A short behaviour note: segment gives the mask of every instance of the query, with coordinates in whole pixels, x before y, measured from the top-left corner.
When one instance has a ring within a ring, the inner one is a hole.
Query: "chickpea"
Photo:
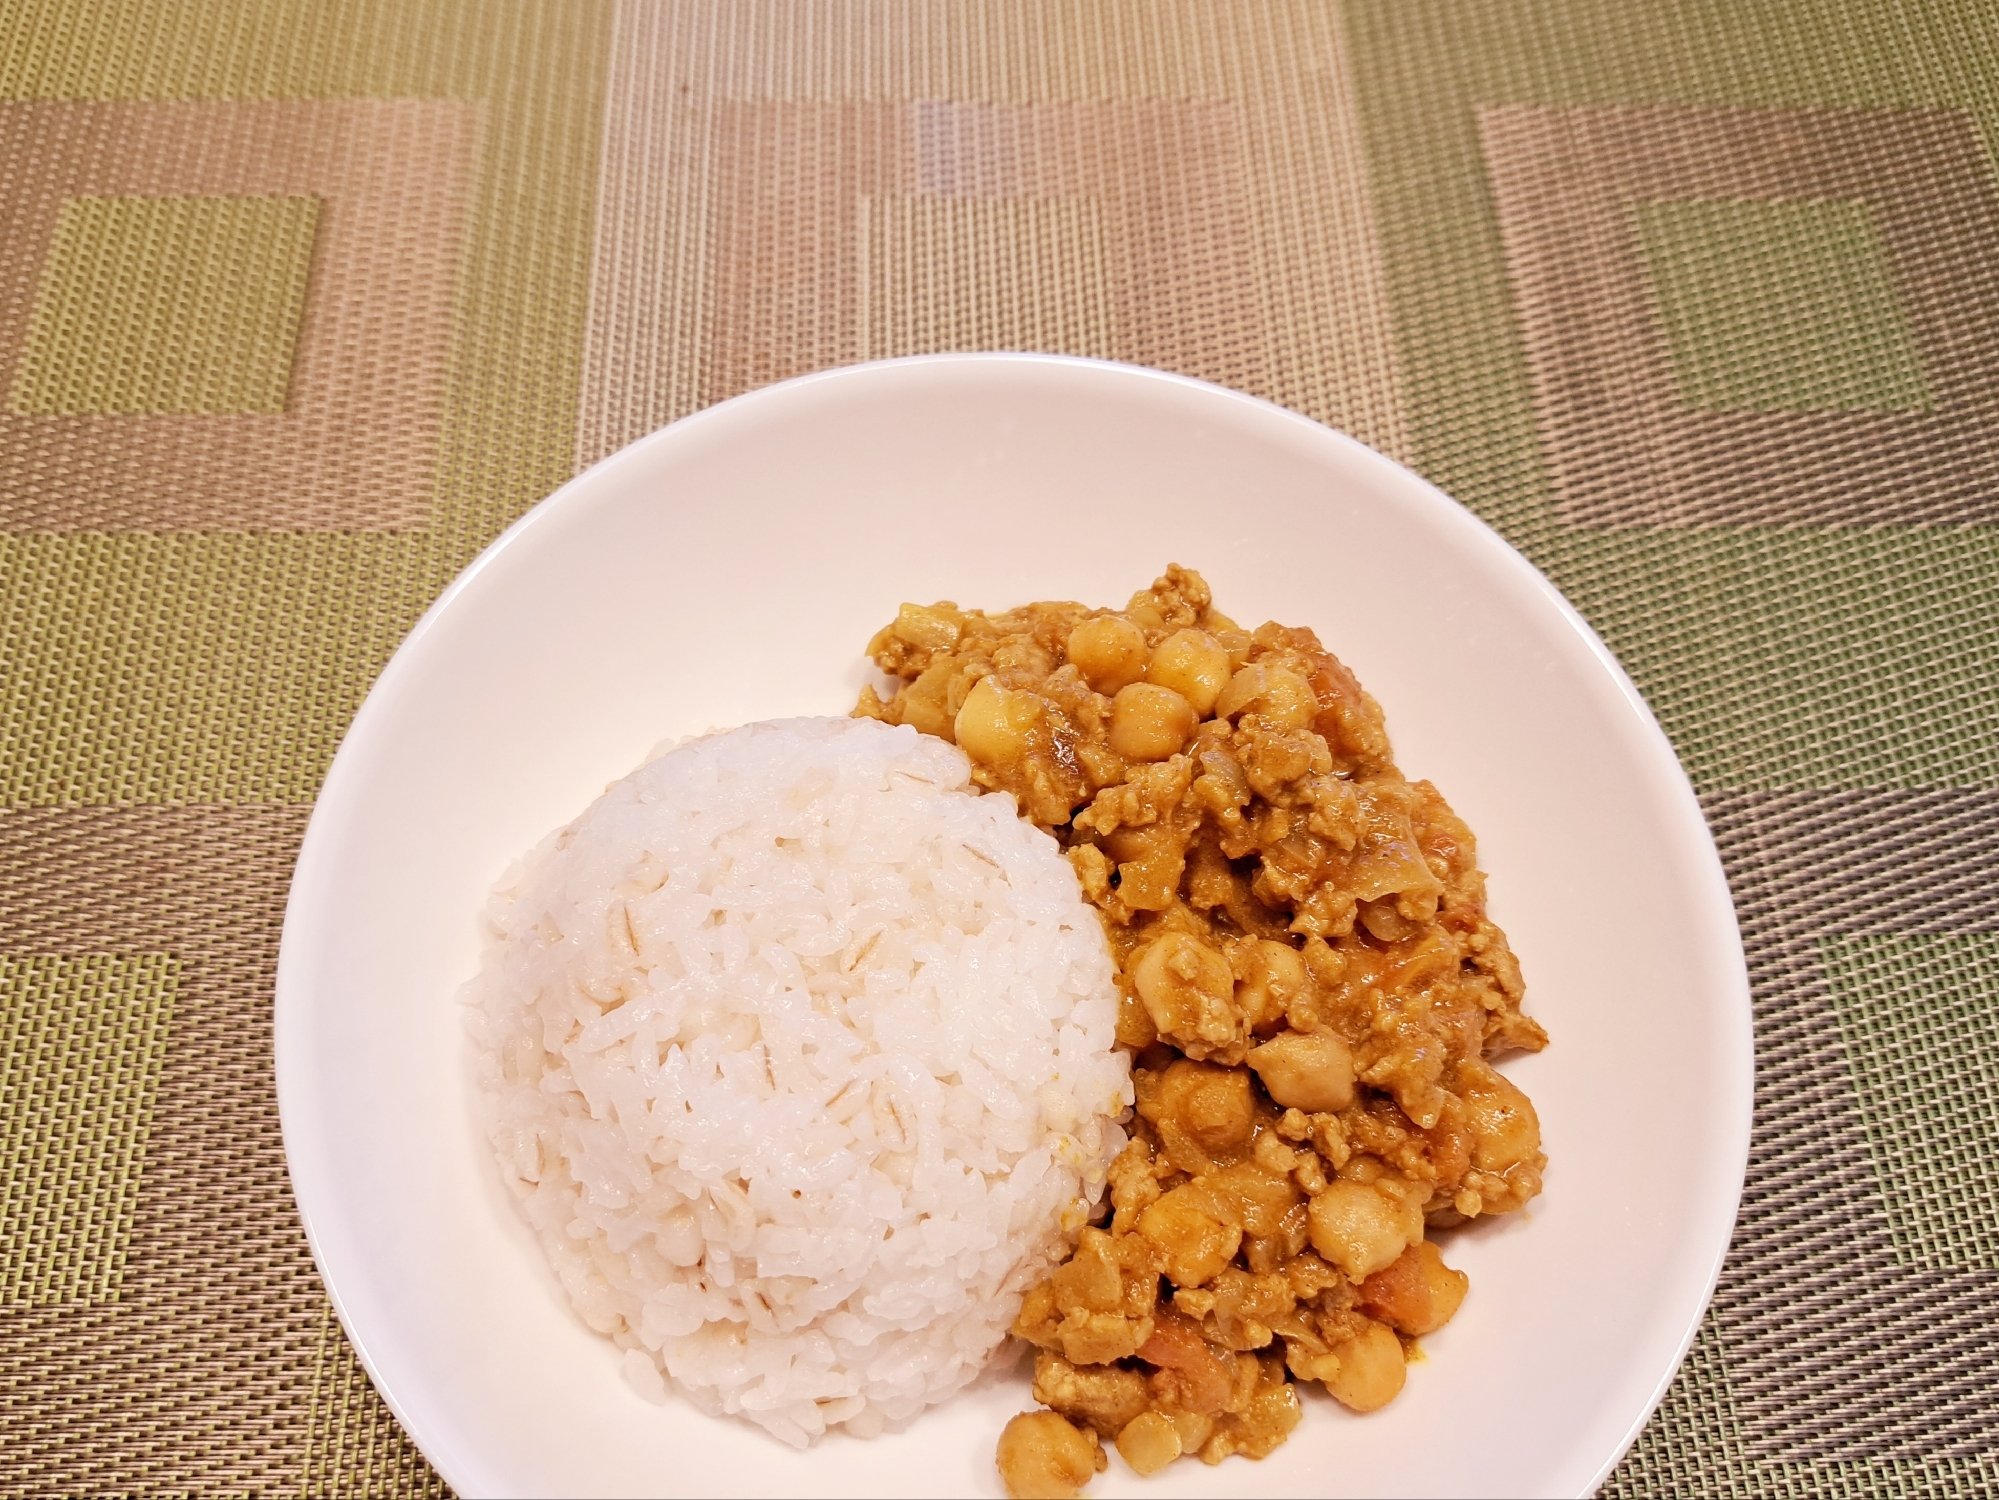
[[[1237,1005],[1256,1031],[1267,1035],[1281,1027],[1294,1001],[1310,996],[1312,986],[1302,955],[1292,945],[1268,939],[1257,939],[1236,951]]]
[[[1208,635],[1199,630],[1182,629],[1163,640],[1153,652],[1144,675],[1147,682],[1173,690],[1189,701],[1199,718],[1208,715],[1231,676],[1231,665],[1227,651]]]
[[[1197,1453],[1208,1441],[1214,1430],[1214,1420],[1211,1414],[1173,1410],[1165,1414],[1173,1425],[1180,1440],[1182,1453]]]
[[[1246,1059],[1276,1104],[1309,1112],[1337,1111],[1351,1104],[1354,1098],[1354,1071],[1351,1051],[1341,1038],[1329,1032],[1306,1033],[1288,1032],[1251,1050]]]
[[[1122,617],[1106,615],[1085,621],[1072,630],[1067,643],[1067,659],[1077,667],[1093,690],[1107,695],[1144,678],[1147,660],[1145,636],[1138,627]]]
[[[1130,969],[1133,986],[1158,1032],[1192,1056],[1225,1047],[1236,1037],[1236,1018],[1232,1004],[1233,976],[1223,955],[1187,934],[1174,932],[1156,939],[1137,955]]]
[[[1005,1425],[997,1445],[997,1465],[1008,1492],[1016,1500],[1073,1500],[1094,1476],[1102,1462],[1102,1451],[1095,1434],[1078,1428],[1051,1410],[1017,1414]]]
[[[1176,1460],[1182,1453],[1181,1437],[1172,1420],[1156,1411],[1148,1411],[1130,1421],[1118,1434],[1116,1442],[1119,1452],[1133,1470],[1142,1476],[1149,1476]]]
[[[1247,1073],[1237,1069],[1182,1059],[1172,1062],[1161,1079],[1158,1106],[1158,1122],[1173,1121],[1208,1154],[1230,1153],[1249,1143],[1255,1122],[1254,1106]]]
[[[1026,748],[1027,736],[1041,712],[1040,700],[1032,693],[1005,689],[990,675],[975,683],[955,718],[954,731],[956,741],[974,761],[986,766],[1007,765],[1018,759]]]
[[[1241,1243],[1242,1231],[1236,1226],[1223,1223],[1207,1211],[1205,1198],[1189,1183],[1168,1192],[1141,1214],[1137,1231],[1160,1250],[1166,1276],[1178,1287],[1198,1287],[1213,1279],[1228,1265]]]
[[[1337,1369],[1323,1380],[1328,1392],[1355,1412],[1371,1412],[1389,1403],[1402,1390],[1406,1377],[1406,1362],[1400,1341],[1386,1325],[1370,1321],[1361,1332],[1340,1342],[1331,1351],[1339,1363]]]
[[[1133,683],[1118,690],[1113,701],[1109,740],[1112,750],[1131,761],[1161,761],[1183,750],[1198,726],[1198,717],[1187,699],[1174,690],[1149,683]]]
[[[1187,1102],[1183,1116],[1189,1135],[1212,1152],[1228,1152],[1247,1142],[1254,1123],[1253,1102],[1247,1083],[1247,1075],[1236,1068],[1223,1069],[1221,1078],[1198,1089]]]
[[[1252,713],[1270,720],[1281,727],[1299,729],[1310,727],[1315,721],[1319,708],[1316,696],[1307,680],[1284,668],[1253,663],[1240,669],[1232,676],[1215,703],[1214,712],[1219,717],[1232,719],[1243,713]]]
[[[1116,1040],[1119,1045],[1137,1053],[1158,1039],[1158,1031],[1142,1001],[1134,992],[1122,991],[1119,996],[1119,1002],[1116,1026]]]
[[[1460,1066],[1460,1092],[1466,1107],[1466,1124],[1473,1139],[1473,1163],[1483,1171],[1502,1173],[1520,1163],[1532,1160],[1540,1151],[1540,1130],[1537,1113],[1528,1097],[1508,1079],[1480,1061],[1470,1060]]]
[[[1314,1250],[1350,1280],[1357,1282],[1393,1264],[1406,1248],[1422,1237],[1424,1223],[1420,1206],[1414,1209],[1367,1184],[1335,1180],[1310,1202],[1309,1235]]]

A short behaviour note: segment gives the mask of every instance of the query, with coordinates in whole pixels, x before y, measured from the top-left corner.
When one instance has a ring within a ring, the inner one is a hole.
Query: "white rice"
[[[482,970],[467,987],[486,1122],[503,1171],[583,1320],[624,1348],[627,1379],[658,1400],[669,1383],[706,1411],[740,1414],[798,1446],[836,1425],[869,1436],[972,1381],[1004,1340],[1025,1288],[1045,1273],[1102,1192],[1105,1167],[1124,1141],[1115,1119],[1132,1098],[1126,1062],[1114,1046],[1115,990],[1104,933],[1052,839],[1018,819],[1011,796],[974,794],[963,752],[937,739],[867,720],[797,719],[749,726],[677,747],[620,782],[506,875],[492,898]]]

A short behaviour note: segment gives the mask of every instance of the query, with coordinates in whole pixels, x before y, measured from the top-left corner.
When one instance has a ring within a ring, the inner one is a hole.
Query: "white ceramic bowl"
[[[1041,597],[1119,604],[1172,560],[1202,569],[1232,616],[1312,626],[1384,705],[1401,766],[1436,782],[1478,834],[1495,916],[1511,934],[1552,1047],[1506,1066],[1538,1104],[1551,1161],[1545,1194],[1525,1212],[1458,1235],[1451,1256],[1472,1274],[1473,1293],[1389,1409],[1360,1419],[1315,1396],[1294,1439],[1264,1463],[1182,1464],[1142,1482],[1115,1460],[1094,1494],[1581,1495],[1593,1490],[1643,1425],[1694,1334],[1729,1240],[1747,1150],[1752,1044],[1746,978],[1727,887],[1690,787],[1643,701],[1596,637],[1537,572],[1469,513],[1391,461],[1294,413],[1201,383],[1126,367],[1035,356],[950,356],[848,368],[761,390],[659,431],[581,475],[505,533],[414,628],[359,712],[320,795],[294,878],[278,976],[276,1065],[290,1170],[313,1250],[346,1326],[382,1394],[444,1477],[462,1494],[1000,1494],[992,1445],[1006,1416],[1029,1405],[1024,1371],[1004,1373],[872,1444],[837,1437],[797,1454],[746,1425],[643,1403],[621,1380],[618,1353],[574,1318],[504,1193],[471,1114],[456,989],[475,967],[476,915],[497,873],[667,737],[755,719],[848,710],[865,675],[862,646],[904,599],[1002,608]]]

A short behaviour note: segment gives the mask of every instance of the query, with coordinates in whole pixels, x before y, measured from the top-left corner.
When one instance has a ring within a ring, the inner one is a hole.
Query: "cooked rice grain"
[[[1011,796],[975,794],[963,752],[935,738],[865,720],[797,719],[749,726],[679,746],[624,779],[507,874],[492,898],[482,970],[467,987],[486,1119],[501,1167],[583,1320],[627,1350],[626,1374],[642,1392],[662,1394],[654,1369],[704,1410],[740,1414],[800,1446],[834,1425],[868,1436],[972,1381],[1004,1339],[1024,1289],[1055,1264],[1124,1138],[1114,1119],[1132,1097],[1126,1063],[1114,1045],[1116,999],[1105,935],[1053,840],[1017,818]]]

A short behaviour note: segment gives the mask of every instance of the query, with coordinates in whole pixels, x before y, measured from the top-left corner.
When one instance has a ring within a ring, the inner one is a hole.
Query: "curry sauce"
[[[1546,1045],[1545,1032],[1523,1013],[1521,968],[1487,910],[1472,834],[1434,787],[1397,769],[1379,706],[1310,630],[1270,624],[1246,631],[1218,611],[1200,574],[1175,566],[1119,612],[1049,601],[990,615],[950,604],[908,605],[869,644],[869,656],[899,684],[889,700],[865,688],[856,712],[956,741],[984,789],[1013,793],[1022,814],[1057,838],[1103,921],[1119,971],[1119,1043],[1132,1052],[1137,1102],[1128,1145],[1110,1169],[1110,1217],[1084,1229],[1069,1260],[1027,1294],[1014,1331],[1037,1348],[1033,1396],[1049,1409],[1015,1418],[1001,1438],[998,1464],[1013,1495],[1073,1495],[1103,1463],[1107,1440],[1142,1474],[1184,1455],[1265,1457],[1301,1419],[1295,1381],[1316,1381],[1354,1411],[1376,1410],[1400,1393],[1410,1344],[1450,1320],[1467,1292],[1467,1277],[1445,1265],[1431,1231],[1518,1208],[1539,1192],[1545,1163],[1533,1105],[1489,1060]]]

